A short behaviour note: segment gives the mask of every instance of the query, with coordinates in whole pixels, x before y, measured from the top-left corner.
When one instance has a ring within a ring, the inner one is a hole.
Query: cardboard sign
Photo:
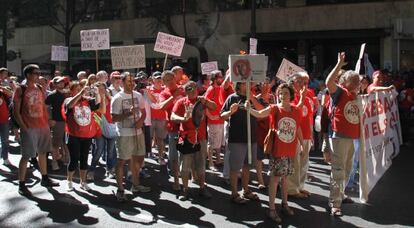
[[[168,34],[161,32],[159,32],[157,36],[156,42],[154,47],[154,51],[155,51],[175,56],[181,56],[182,51],[185,43],[185,38],[180,37]]]
[[[201,66],[202,74],[205,74],[206,75],[211,73],[212,71],[217,70],[218,70],[218,62],[216,61],[212,61],[214,62],[209,62],[201,63]]]
[[[81,46],[81,51],[98,50],[103,50],[110,49],[109,29],[101,29],[99,30],[81,30],[80,32]]]
[[[305,70],[294,64],[288,60],[287,59],[283,59],[281,64],[276,75],[276,77],[286,82],[289,76],[295,73],[300,72],[306,72]]]
[[[51,61],[68,61],[68,47],[64,46],[53,46],[52,44],[51,51]]]
[[[142,68],[146,66],[145,61],[145,46],[143,45],[135,45],[133,46],[132,46],[111,47],[111,53],[112,67],[114,70],[129,69]]]
[[[254,55],[252,54],[257,54],[257,48],[258,40],[254,38],[250,38],[249,42],[250,46],[250,50],[249,54]]]
[[[229,65],[231,81],[236,82],[244,82],[248,81],[263,82],[266,76],[267,61],[265,55],[229,55]]]

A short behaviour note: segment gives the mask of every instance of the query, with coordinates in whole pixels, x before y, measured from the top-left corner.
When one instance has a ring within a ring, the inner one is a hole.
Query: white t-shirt
[[[132,104],[132,98],[131,94],[126,94],[123,90],[118,93],[112,98],[111,103],[111,114],[122,114],[130,111]],[[134,115],[132,115],[127,118],[119,122],[116,122],[116,127],[117,131],[120,136],[133,136],[142,134],[142,129],[135,129]],[[145,109],[145,102],[143,96],[139,92],[133,91],[134,102],[134,106],[140,110]],[[138,120],[142,114],[139,111],[135,116],[135,120]]]

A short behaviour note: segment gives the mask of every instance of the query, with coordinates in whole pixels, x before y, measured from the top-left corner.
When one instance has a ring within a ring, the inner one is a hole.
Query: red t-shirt
[[[217,108],[214,110],[209,111],[211,115],[216,117],[220,117],[220,110],[221,110],[225,100],[224,97],[225,95],[224,88],[220,86],[210,86],[207,90],[205,94],[205,97],[210,100],[217,104]],[[224,120],[220,118],[216,120],[211,120],[213,119],[208,118],[208,124],[224,124]]]
[[[151,108],[151,119],[158,120],[165,120],[167,119],[165,110],[160,109],[156,109],[152,107]],[[149,90],[154,97],[156,98],[157,102],[161,101],[160,100],[160,93],[165,89],[157,89],[153,87],[150,87]]]
[[[402,91],[401,90],[400,97],[401,101],[400,102],[400,107],[405,109],[409,109],[414,104],[407,99],[409,98],[410,96],[413,101],[414,99],[414,90],[409,88]]]
[[[310,99],[307,95],[304,99],[304,103],[301,109],[302,115],[301,125],[300,126],[302,131],[303,137],[304,140],[308,140],[312,139],[313,119],[313,110],[312,106],[310,102],[313,99]],[[301,97],[297,95],[294,100],[293,103],[295,105],[299,103],[300,98]]]
[[[0,124],[3,124],[8,122],[9,114],[9,109],[7,103],[7,101],[10,97],[5,94],[6,93],[0,92]]]
[[[85,138],[92,138],[97,136],[98,131],[98,127],[96,122],[93,117],[94,113],[91,109],[89,102],[81,97],[81,100],[76,103],[72,109],[65,111],[65,107],[68,101],[67,99],[62,106],[62,115],[65,121],[65,130],[68,134],[76,137]]]
[[[43,128],[48,126],[48,114],[45,107],[45,94],[36,84],[36,88],[31,88],[27,87],[22,95],[23,99],[21,109],[21,116],[23,121],[28,128]],[[14,102],[21,102],[20,97],[14,96]]]
[[[164,109],[167,115],[167,130],[170,132],[177,132],[179,128],[179,126],[178,124],[171,121],[170,119],[172,110],[177,100],[185,96],[186,95],[184,91],[181,87],[178,87],[176,88],[180,90],[180,95],[173,99],[173,101],[168,104]],[[165,88],[160,94],[160,101],[164,101],[171,97],[175,90],[171,92],[169,88]]]
[[[201,120],[200,127],[199,125],[198,131],[196,128],[193,123],[191,117],[190,119],[186,121],[181,123],[179,129],[179,133],[180,137],[185,138],[187,138],[191,143],[196,144],[194,143],[199,142],[202,140],[206,139],[206,124],[204,120]],[[185,113],[185,107],[193,106],[196,103],[197,99],[191,100],[187,98],[189,97],[186,97],[179,99],[174,105],[172,112],[179,116],[183,117]],[[197,139],[196,141],[196,137],[197,135]],[[196,135],[196,129],[197,133]]]
[[[275,140],[274,149],[272,153],[273,157],[293,157],[295,156],[298,139],[297,134],[298,130],[301,125],[301,120],[303,119],[301,115],[302,113],[301,109],[291,105],[291,109],[289,112],[275,105],[271,105],[270,113],[269,118],[269,126],[271,126],[277,130],[276,138]],[[276,120],[275,117],[275,112],[276,114]]]
[[[359,138],[360,134],[360,121],[359,110],[358,106],[356,102],[356,95],[350,92],[346,88],[338,87],[337,91],[333,94],[331,96],[333,100],[334,109],[332,125],[332,130],[336,133],[343,137],[348,137],[354,139]]]

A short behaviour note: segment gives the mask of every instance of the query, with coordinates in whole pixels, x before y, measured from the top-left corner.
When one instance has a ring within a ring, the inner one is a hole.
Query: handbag
[[[184,140],[179,140],[179,141],[176,145],[176,147],[179,152],[183,154],[190,154],[195,153],[201,150],[201,146],[200,143],[193,144],[186,138],[182,139]]]
[[[275,122],[274,124],[270,123],[269,130],[264,140],[264,154],[272,154],[273,150],[274,152],[274,147],[276,135],[277,133],[275,127],[274,128]],[[275,110],[274,118],[273,122],[277,121],[276,120],[276,117],[277,111]],[[275,108],[277,108],[276,105]]]
[[[118,137],[118,133],[116,129],[116,125],[112,123],[109,123],[106,118],[103,114],[100,118],[95,112],[94,116],[95,120],[100,127],[102,132],[102,134],[105,138],[112,139]]]

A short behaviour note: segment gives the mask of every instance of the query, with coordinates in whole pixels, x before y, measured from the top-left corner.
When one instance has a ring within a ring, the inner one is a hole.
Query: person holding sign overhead
[[[352,161],[354,150],[354,139],[360,138],[360,111],[356,101],[360,85],[360,77],[358,73],[354,71],[347,71],[341,75],[338,85],[335,81],[342,67],[346,65],[345,58],[345,53],[342,52],[338,54],[338,60],[336,65],[326,79],[326,85],[332,100],[331,106],[332,136],[332,148],[331,161],[332,165],[330,187],[329,205],[331,208],[331,215],[336,216],[342,216],[341,207],[342,203],[352,203],[351,199],[346,197],[344,192],[352,167]]]

